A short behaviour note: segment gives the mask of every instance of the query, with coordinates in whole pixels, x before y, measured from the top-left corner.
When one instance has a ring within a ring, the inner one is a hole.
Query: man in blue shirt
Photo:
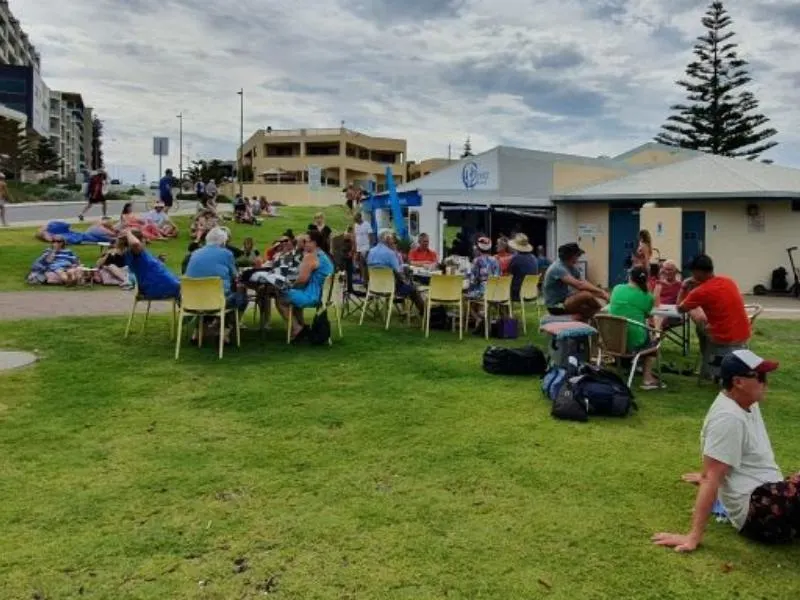
[[[180,294],[180,280],[160,260],[152,255],[145,249],[143,241],[133,231],[129,230],[118,240],[118,249],[123,252],[125,264],[136,278],[139,294],[147,299],[156,300],[173,298],[178,299]]]
[[[172,188],[173,182],[173,172],[171,169],[167,169],[164,177],[162,177],[159,183],[159,200],[165,204],[165,212],[168,213],[173,204]]]
[[[549,313],[555,315],[576,314],[580,316],[581,320],[588,321],[602,308],[601,299],[609,302],[609,294],[600,288],[582,279],[576,263],[584,252],[575,242],[562,245],[558,249],[558,258],[546,271],[542,286],[543,299]]]
[[[413,283],[407,280],[404,275],[403,266],[396,248],[396,239],[392,230],[385,229],[380,232],[378,244],[368,251],[366,263],[368,268],[388,268],[394,272],[395,280],[395,293],[398,298],[409,298],[415,305],[422,316],[424,314],[425,306],[424,301]]]
[[[233,253],[224,246],[228,240],[228,235],[226,231],[218,226],[209,231],[206,237],[206,246],[192,252],[186,270],[186,276],[194,278],[211,277],[221,277],[223,285],[227,307],[242,312],[246,309],[248,301],[246,291],[236,287],[237,269]]]

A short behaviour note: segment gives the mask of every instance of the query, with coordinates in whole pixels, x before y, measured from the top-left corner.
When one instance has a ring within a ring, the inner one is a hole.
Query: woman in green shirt
[[[633,323],[628,323],[627,334],[627,352],[639,352],[653,345],[645,326],[655,305],[654,297],[648,292],[648,272],[644,267],[636,266],[630,270],[628,283],[615,286],[610,297],[609,313],[614,316],[623,317],[642,325],[638,326]],[[648,390],[657,389],[662,386],[652,372],[653,355],[643,358],[643,382],[642,389]]]

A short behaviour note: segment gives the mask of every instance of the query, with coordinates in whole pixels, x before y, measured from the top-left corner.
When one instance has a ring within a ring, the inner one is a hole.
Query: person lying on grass
[[[60,236],[54,236],[51,243],[51,247],[45,250],[42,254],[33,264],[27,279],[29,283],[44,283],[52,285],[74,285],[78,283],[80,275],[78,268],[80,264],[78,257],[70,250],[66,249],[65,240]]]
[[[719,499],[733,525],[743,536],[765,543],[784,543],[800,540],[800,472],[785,479],[776,462],[759,406],[767,391],[767,374],[777,369],[779,363],[765,360],[748,350],[737,350],[723,358],[721,366],[722,389],[709,410],[703,425],[701,436],[703,472],[685,474],[682,480],[699,485],[692,521],[692,526],[688,534],[658,533],[651,538],[655,544],[673,548],[679,552],[691,552],[699,546],[715,501]]]

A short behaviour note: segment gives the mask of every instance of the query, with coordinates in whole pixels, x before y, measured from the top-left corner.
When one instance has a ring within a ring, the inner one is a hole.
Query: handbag
[[[490,331],[491,337],[502,339],[516,339],[518,336],[519,324],[517,319],[511,318],[500,318],[491,323]]]
[[[311,345],[324,345],[330,342],[331,336],[331,328],[330,321],[327,314],[331,299],[334,285],[331,285],[328,291],[327,299],[323,306],[323,310],[318,311],[312,322],[309,333],[308,338]]]

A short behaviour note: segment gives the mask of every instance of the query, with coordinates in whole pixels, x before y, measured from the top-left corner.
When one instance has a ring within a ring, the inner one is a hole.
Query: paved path
[[[132,292],[110,289],[89,291],[72,289],[56,289],[16,292],[0,292],[0,320],[8,320],[61,317],[66,316],[90,316],[124,314],[130,310],[133,298]],[[157,302],[152,305],[151,313],[169,311],[169,303]],[[141,311],[145,308],[140,305]]]
[[[66,316],[86,316],[126,314],[130,309],[132,302],[132,292],[113,289],[98,289],[91,291],[76,289],[56,289],[13,292],[0,292],[0,320],[47,318]],[[747,297],[745,302],[758,303],[766,308],[760,319],[779,319],[800,320],[800,300],[789,298]],[[151,313],[169,311],[169,304],[156,302],[152,306]]]
[[[71,223],[78,223],[77,215],[84,209],[86,203],[78,202],[44,202],[40,203],[6,204],[6,219],[11,227],[20,227],[39,226],[51,220],[62,220]],[[138,196],[129,200],[111,201],[107,202],[107,214],[114,218],[118,218],[124,205],[129,201],[134,203],[134,211],[139,213],[147,211],[154,198],[145,196]],[[196,207],[196,201],[181,201],[180,211],[171,214],[194,214]],[[97,221],[103,214],[100,205],[92,207],[86,215],[87,222]]]

